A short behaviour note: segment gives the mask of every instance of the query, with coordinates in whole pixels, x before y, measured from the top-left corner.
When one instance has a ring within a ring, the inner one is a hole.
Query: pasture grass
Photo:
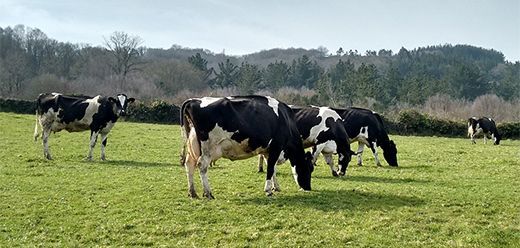
[[[481,138],[475,146],[467,139],[432,137],[392,136],[398,147],[400,168],[376,167],[369,149],[364,154],[364,167],[357,167],[354,157],[346,177],[334,179],[321,157],[313,175],[313,192],[299,192],[287,164],[278,167],[278,177],[283,191],[266,198],[263,189],[265,174],[256,172],[256,158],[232,162],[222,159],[208,171],[215,200],[188,198],[185,171],[179,164],[180,126],[118,122],[109,135],[106,162],[99,161],[99,143],[95,151],[95,162],[86,162],[89,132],[75,133],[61,132],[51,135],[50,146],[54,161],[43,159],[41,140],[33,142],[34,116],[0,113],[0,247],[27,246],[88,246],[252,247],[520,247],[520,141],[504,140],[500,146],[484,145]],[[198,174],[196,184],[198,194],[203,195]]]

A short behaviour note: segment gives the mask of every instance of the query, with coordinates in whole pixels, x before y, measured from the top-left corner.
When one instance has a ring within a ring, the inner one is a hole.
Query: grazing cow
[[[68,96],[57,93],[42,93],[37,99],[36,122],[34,136],[36,142],[38,135],[38,123],[41,127],[42,131],[43,149],[44,157],[50,160],[52,159],[48,144],[48,140],[51,132],[58,132],[65,129],[70,132],[74,132],[90,130],[90,147],[87,159],[92,160],[93,149],[96,143],[98,135],[101,134],[101,160],[105,160],[105,147],[107,143],[107,135],[114,125],[120,116],[124,116],[129,102],[134,102],[135,98],[129,98],[124,94],[118,94],[117,97],[107,97],[97,96],[92,98],[85,96]]]
[[[308,107],[300,107],[290,106],[295,114],[295,120],[305,148],[313,147],[313,163],[314,165],[320,153],[323,153],[325,159],[331,170],[333,176],[338,176],[338,171],[341,176],[345,175],[347,169],[353,153],[350,149],[349,139],[341,118],[335,111],[327,107],[318,107],[314,106]],[[338,164],[339,168],[336,172],[334,168],[334,163],[331,155],[335,153],[339,154]],[[263,159],[260,155],[259,162],[259,172],[263,171]]]
[[[377,146],[382,148],[384,157],[390,166],[398,166],[397,157],[397,149],[395,143],[389,139],[388,135],[385,129],[384,124],[380,115],[370,110],[361,108],[352,107],[345,109],[332,108],[343,118],[343,122],[351,142],[358,141],[358,149],[356,153],[358,157],[358,165],[362,166],[362,155],[365,145],[371,148],[375,158],[376,166],[382,166],[378,157]]]
[[[488,134],[493,140],[495,145],[499,145],[501,138],[501,136],[497,130],[495,121],[492,119],[487,117],[483,117],[478,119],[476,117],[472,117],[468,119],[468,135],[473,143],[476,145],[475,136],[481,133],[485,134],[484,135],[484,142],[486,145]]]
[[[237,97],[216,98],[206,97],[198,99],[189,99],[184,102],[181,108],[181,124],[186,143],[185,165],[188,179],[189,197],[197,197],[193,182],[193,175],[195,167],[199,167],[205,197],[213,199],[207,175],[207,171],[210,163],[222,157],[232,160],[245,159],[260,154],[267,156],[268,165],[264,191],[269,197],[273,190],[280,190],[275,175],[275,163],[282,153],[291,161],[293,176],[298,185],[305,190],[311,190],[311,174],[313,169],[310,154],[305,154],[299,132],[294,120],[294,115],[287,105],[270,97],[258,96],[235,96]]]

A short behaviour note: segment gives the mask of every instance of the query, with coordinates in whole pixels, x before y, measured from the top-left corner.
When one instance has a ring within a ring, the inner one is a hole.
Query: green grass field
[[[218,160],[216,166],[209,169],[209,176],[215,200],[187,198],[187,184],[184,168],[179,166],[180,130],[178,126],[118,122],[109,135],[106,162],[99,161],[99,145],[95,148],[95,162],[86,162],[89,132],[75,133],[62,132],[51,135],[50,146],[54,161],[43,160],[41,140],[33,142],[34,116],[0,113],[0,247],[26,246],[88,246],[247,247],[345,247],[520,247],[520,141],[504,140],[500,146],[484,145],[481,138],[475,146],[468,139],[392,136],[398,147],[400,168],[377,167],[369,150],[364,153],[365,166],[359,167],[352,161],[347,176],[333,179],[326,164],[320,159],[313,175],[313,192],[299,192],[287,164],[280,166],[277,174],[283,191],[267,198],[263,192],[265,174],[256,173],[256,158],[240,161]],[[200,180],[197,175],[197,192],[202,195]]]

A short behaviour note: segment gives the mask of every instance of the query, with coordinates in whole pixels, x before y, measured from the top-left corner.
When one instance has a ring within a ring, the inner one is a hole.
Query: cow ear
[[[135,100],[135,98],[129,98],[126,100],[130,103],[134,102]]]
[[[111,97],[108,98],[109,102],[116,103],[117,102],[115,98]]]

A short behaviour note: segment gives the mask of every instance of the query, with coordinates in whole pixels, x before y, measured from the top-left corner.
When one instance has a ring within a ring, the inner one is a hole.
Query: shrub
[[[162,123],[179,124],[180,111],[179,107],[161,100],[157,100],[152,102],[148,104],[141,102],[137,102],[133,104],[129,105],[129,115],[125,118],[130,121],[141,122],[158,123]]]
[[[392,134],[409,135],[425,135],[429,136],[434,135],[438,136],[459,137],[465,137],[467,130],[466,121],[459,122],[437,118],[427,114],[423,114],[415,110],[401,110],[396,120],[392,120],[382,115],[385,126],[388,132]],[[137,102],[129,105],[129,115],[125,118],[127,121],[153,123],[179,124],[180,112],[180,107],[160,100],[149,102]],[[35,101],[22,100],[16,99],[4,99],[0,98],[0,112],[11,112],[23,114],[35,114]],[[500,123],[496,126],[504,139],[520,139],[520,121],[513,123]],[[302,105],[306,105],[307,96],[301,96],[298,103]]]
[[[398,118],[398,123],[403,129],[404,134],[421,135],[428,135],[451,136],[462,136],[466,135],[466,124],[462,122],[458,122],[447,120],[443,120],[435,118],[426,114],[422,114],[414,110],[406,110],[400,112]]]
[[[514,123],[503,123],[497,124],[497,128],[499,133],[501,134],[503,139],[519,139],[520,137],[520,123],[518,122]]]
[[[35,114],[36,106],[35,101],[22,100],[18,99],[6,99],[0,98],[0,112],[10,112],[24,114]]]

